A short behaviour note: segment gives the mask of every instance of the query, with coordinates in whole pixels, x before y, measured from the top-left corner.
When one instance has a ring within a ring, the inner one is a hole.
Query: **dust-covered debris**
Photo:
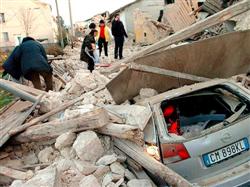
[[[79,134],[73,145],[74,150],[75,150],[77,155],[81,160],[86,161],[94,162],[101,157],[104,151],[104,150],[100,141],[98,137],[95,132],[91,131],[86,131]]]

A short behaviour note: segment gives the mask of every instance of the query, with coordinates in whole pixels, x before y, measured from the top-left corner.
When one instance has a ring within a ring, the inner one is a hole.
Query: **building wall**
[[[0,24],[0,47],[5,47],[18,45],[22,38],[26,36],[24,26],[29,24],[30,28],[29,36],[33,37],[36,39],[47,39],[47,43],[56,43],[57,27],[55,20],[52,16],[52,11],[50,5],[46,4],[47,3],[42,3],[37,0],[1,0],[0,13],[4,13],[5,22]],[[3,33],[8,33],[8,41],[4,40]],[[24,18],[29,18],[30,21],[27,21],[28,24],[23,23]]]
[[[140,10],[148,15],[150,15],[152,19],[157,20],[159,16],[160,12],[160,10],[163,10],[165,5],[165,1],[163,0],[142,0],[137,2],[136,2],[127,7],[122,11],[121,10],[121,14],[125,14],[125,20],[124,25],[126,25],[127,32],[130,33],[134,33],[134,20],[133,13],[135,9],[139,8]]]

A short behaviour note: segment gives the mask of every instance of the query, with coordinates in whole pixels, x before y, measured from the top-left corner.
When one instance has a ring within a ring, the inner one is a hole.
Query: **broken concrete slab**
[[[99,165],[97,166],[101,165],[105,165],[106,166],[111,164],[117,160],[117,155],[115,154],[111,154],[113,155],[106,155],[100,158],[96,163],[96,165]]]
[[[23,160],[24,164],[27,165],[37,164],[39,161],[35,153],[33,151],[31,152],[27,153],[29,154],[24,155]]]
[[[62,95],[60,92],[56,92],[50,91],[42,98],[40,110],[42,113],[46,113],[57,107],[60,107],[58,106],[62,105],[63,100]]]
[[[98,167],[91,163],[79,160],[74,160],[74,163],[76,167],[82,174],[87,176],[88,175],[92,174],[96,171]]]
[[[106,174],[110,172],[110,167],[109,166],[105,166],[101,165],[102,166],[98,166],[97,170],[92,174],[97,178],[100,183],[101,183],[102,179],[102,177]]]
[[[86,131],[79,134],[73,145],[74,150],[75,150],[77,155],[81,160],[86,161],[94,162],[101,157],[104,151],[104,150],[98,137],[95,132],[91,131]]]
[[[62,157],[66,158],[67,159],[72,159],[77,157],[75,151],[72,147],[66,147],[62,148],[61,150],[59,150]]]
[[[101,186],[98,181],[96,177],[94,175],[90,175],[85,177],[80,181],[79,186],[80,187],[101,187]]]
[[[71,168],[61,173],[60,174],[60,179],[63,187],[64,186],[78,186],[79,184],[79,183],[83,177],[86,177],[80,173],[76,168]]]
[[[60,173],[59,174],[65,171],[70,169],[71,168],[75,166],[73,161],[68,159],[61,159],[56,162],[52,164],[58,169],[56,170]]]
[[[55,148],[59,149],[59,150],[65,147],[71,146],[75,140],[76,138],[76,134],[72,132],[68,132],[66,133],[65,133],[61,135],[56,139]]]
[[[142,131],[143,130],[148,122],[152,115],[151,109],[148,107],[136,105],[108,105],[104,107],[106,108],[117,113],[126,119],[126,124],[139,127]]]
[[[118,162],[116,162],[110,165],[110,166],[112,173],[117,174],[124,176],[125,172],[125,168]]]
[[[106,174],[103,178],[102,182],[102,186],[106,186],[110,183],[111,183],[113,179],[112,176],[112,172],[111,174],[110,172]]]
[[[158,94],[159,93],[155,90],[151,88],[142,88],[139,93],[140,97],[140,99],[143,99],[152,97]]]
[[[129,180],[136,179],[136,177],[130,170],[126,169],[125,172],[125,177]]]
[[[233,32],[223,35],[191,43],[191,44],[179,46],[171,49],[164,49],[169,45],[165,45],[167,41],[172,41],[174,35],[178,36],[174,34],[165,39],[160,42],[156,45],[150,47],[147,51],[150,52],[155,51],[154,54],[145,55],[146,51],[145,50],[141,51],[142,56],[134,61],[135,64],[145,65],[164,69],[179,72],[190,74],[202,77],[213,78],[223,78],[228,77],[245,72],[248,67],[248,59],[250,52],[244,49],[250,48],[250,31],[243,31],[239,32]],[[163,75],[155,73],[149,73],[131,69],[128,67],[119,74],[118,76],[108,83],[107,87],[113,98],[116,103],[119,104],[138,95],[140,89],[146,87],[154,89],[161,93],[167,90],[183,86],[183,85],[192,84],[195,82],[189,80],[177,77]],[[219,58],[221,63],[220,68],[216,68],[216,72],[214,68]],[[218,46],[224,46],[223,49],[217,50],[208,50]],[[235,64],[238,58],[242,59],[239,63]],[[176,58],[178,55],[178,63],[176,63]],[[164,48],[159,48],[159,44],[163,47]],[[231,46],[232,42],[236,45]],[[225,51],[228,52],[221,56]],[[209,19],[213,16],[211,16],[205,20]],[[231,9],[232,7],[227,8]]]
[[[66,85],[64,92],[66,92],[70,94],[79,95],[80,95],[85,92],[88,92],[95,89],[98,86],[96,81],[95,80],[94,75],[93,75],[86,70],[80,70],[78,71],[77,71],[75,76],[73,80]]]
[[[50,163],[54,161],[55,159],[55,158],[60,154],[51,147],[48,147],[39,152],[38,157],[39,161],[42,163]]]
[[[23,187],[24,181],[20,180],[14,180],[10,186],[11,187]]]
[[[46,183],[46,187],[61,187],[60,182],[57,175],[57,171],[55,167],[49,167],[39,171],[38,172],[36,175],[26,182],[24,184],[22,187],[33,187],[44,186]]]

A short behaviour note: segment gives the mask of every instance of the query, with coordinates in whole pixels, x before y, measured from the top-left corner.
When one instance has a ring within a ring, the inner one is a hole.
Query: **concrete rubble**
[[[84,161],[95,162],[101,157],[104,151],[104,150],[99,139],[96,134],[92,131],[87,131],[79,134],[73,145],[74,150],[75,150],[77,155],[80,159]]]
[[[130,159],[114,146],[114,138],[130,140],[138,145],[144,145],[144,135],[143,131],[153,114],[149,106],[143,106],[139,105],[140,101],[154,96],[159,93],[151,88],[142,88],[137,96],[133,98],[134,105],[130,105],[131,101],[127,101],[117,106],[110,93],[105,87],[107,83],[118,75],[124,68],[125,64],[115,61],[113,56],[114,44],[109,45],[110,57],[100,57],[101,63],[96,66],[96,70],[91,74],[86,68],[86,63],[79,60],[80,50],[80,45],[78,42],[74,49],[68,46],[64,49],[65,53],[62,60],[53,60],[52,64],[55,76],[60,78],[54,84],[61,84],[56,86],[56,90],[46,93],[42,99],[40,107],[33,117],[35,118],[42,114],[47,113],[78,97],[85,96],[82,100],[69,107],[65,110],[59,112],[39,122],[32,127],[28,128],[19,134],[19,139],[13,137],[16,144],[8,144],[0,149],[0,165],[20,171],[26,172],[31,170],[34,176],[28,179],[22,180],[0,175],[0,186],[23,187],[36,187],[40,186],[57,187],[66,187],[70,186],[91,187],[134,187],[141,186],[150,187],[155,186],[146,178],[141,179],[136,174],[135,168],[143,170],[138,163],[131,163]],[[164,28],[159,28],[138,10],[134,13],[136,17],[143,17],[142,23],[151,35],[146,36],[150,39],[141,39],[141,44],[150,44],[155,42],[161,38]],[[144,48],[129,40],[125,42],[124,51],[124,56],[127,57],[131,56]],[[235,29],[242,30],[249,28],[249,11],[244,18],[236,17],[237,22]],[[116,63],[121,64],[117,71],[109,71],[105,66],[116,65]],[[31,139],[25,139],[20,142],[19,140],[25,137],[25,133],[34,131],[37,127],[39,130],[33,132]],[[76,121],[72,125],[71,120],[79,119],[83,119],[84,123]],[[42,127],[50,122],[51,129]],[[170,30],[169,25],[166,26],[167,31],[166,35],[168,35]],[[65,123],[67,128],[62,129],[61,123]],[[52,135],[47,138],[45,134]],[[37,136],[37,141],[33,141],[33,137],[35,140]],[[41,128],[44,132],[39,132]],[[185,42],[183,42],[177,45],[181,45]],[[92,115],[88,116],[92,111]]]

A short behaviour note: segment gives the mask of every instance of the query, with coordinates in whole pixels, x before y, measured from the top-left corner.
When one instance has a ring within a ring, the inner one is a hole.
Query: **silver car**
[[[196,183],[201,186],[223,186],[227,187],[234,186],[238,186],[249,183],[250,179],[250,153],[249,149],[250,137],[250,91],[235,82],[231,80],[223,80],[219,79],[171,90],[156,96],[146,101],[151,107],[154,113],[153,120],[145,130],[145,141],[151,145],[157,146],[159,155],[158,159],[192,183]]]

